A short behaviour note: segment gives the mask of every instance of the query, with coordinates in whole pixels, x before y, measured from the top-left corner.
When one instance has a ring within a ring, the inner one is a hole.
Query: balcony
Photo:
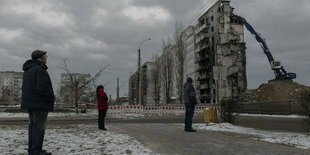
[[[209,68],[209,66],[201,66],[195,71],[199,72],[202,71],[210,69]]]
[[[208,41],[208,37],[204,34],[202,34],[198,35],[200,34],[196,35],[196,43],[199,43],[205,40],[207,43]]]
[[[198,78],[198,81],[210,78],[210,76],[206,74],[202,75],[201,74]]]
[[[210,56],[205,55],[204,56],[196,58],[195,62],[197,63],[202,61],[206,61],[209,57]]]
[[[207,44],[205,43],[198,45],[196,49],[195,48],[195,53],[198,53],[206,48],[207,48]]]
[[[211,96],[207,94],[201,94],[200,97],[200,99],[204,100],[209,99],[211,99]]]
[[[202,32],[203,33],[207,33],[208,31],[209,26],[206,24],[204,24],[202,25],[195,30],[195,34],[197,35],[197,34]]]
[[[199,85],[198,89],[201,90],[208,89],[209,88],[207,84],[201,84],[203,85]]]

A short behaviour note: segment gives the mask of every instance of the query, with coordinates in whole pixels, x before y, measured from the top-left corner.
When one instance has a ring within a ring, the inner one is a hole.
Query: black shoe
[[[186,132],[196,132],[196,130],[192,129],[185,129]]]
[[[104,131],[108,129],[104,128],[101,128],[98,130],[104,130]]]
[[[52,155],[52,153],[45,151],[47,150],[43,150],[38,154],[41,155]]]

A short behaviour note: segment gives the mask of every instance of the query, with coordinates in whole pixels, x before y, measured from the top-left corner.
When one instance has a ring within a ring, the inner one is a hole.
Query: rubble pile
[[[305,91],[310,91],[310,87],[308,86],[301,85],[291,80],[270,80],[267,84],[265,83],[259,86],[259,88],[252,90],[247,91],[242,98],[245,101],[285,101],[296,100],[301,97],[301,94]]]

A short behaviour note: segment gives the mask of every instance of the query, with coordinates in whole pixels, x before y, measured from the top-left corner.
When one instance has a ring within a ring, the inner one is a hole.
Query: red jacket
[[[97,94],[98,96],[97,100],[98,102],[98,108],[97,106],[98,110],[108,109],[108,105],[107,104],[108,98],[105,92],[101,90],[99,90]]]

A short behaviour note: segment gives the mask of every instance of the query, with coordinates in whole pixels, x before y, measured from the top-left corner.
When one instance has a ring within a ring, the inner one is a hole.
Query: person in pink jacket
[[[108,98],[105,92],[104,91],[104,87],[102,85],[98,85],[96,90],[97,96],[97,102],[98,106],[97,107],[99,115],[98,116],[98,124],[99,130],[108,130],[105,128],[104,119],[105,118],[108,108],[108,103],[107,105]]]

